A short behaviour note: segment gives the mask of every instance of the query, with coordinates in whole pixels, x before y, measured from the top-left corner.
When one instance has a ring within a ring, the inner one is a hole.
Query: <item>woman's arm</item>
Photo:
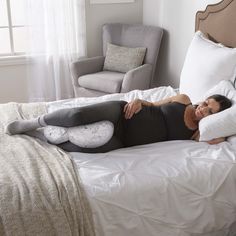
[[[182,104],[187,104],[191,103],[191,101],[189,97],[187,95],[183,94],[178,94],[180,95],[173,96],[162,100],[157,102],[154,102],[153,105],[156,106],[162,105],[168,103],[175,102],[184,103]]]
[[[184,94],[178,94],[180,95],[173,96],[162,100],[157,102],[149,102],[144,100],[136,99],[126,104],[124,108],[125,118],[128,119],[132,118],[133,115],[139,112],[142,108],[142,106],[159,106],[168,103],[175,102],[179,102],[184,104],[188,104],[191,102],[188,96]]]
[[[214,144],[218,144],[225,141],[227,139],[223,137],[219,138],[213,139],[209,141],[206,141],[207,143],[212,145]],[[191,138],[191,139],[196,141],[198,142],[200,137],[200,133],[198,129],[193,135]]]
[[[191,140],[194,140],[198,142],[200,137],[200,133],[198,129],[197,132],[196,130],[191,138]]]
[[[222,137],[220,138],[213,139],[209,141],[207,141],[207,143],[212,145],[213,144],[218,144],[222,142],[226,141],[226,138]]]

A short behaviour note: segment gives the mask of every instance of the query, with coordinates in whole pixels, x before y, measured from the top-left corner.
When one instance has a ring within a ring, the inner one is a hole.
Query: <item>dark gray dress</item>
[[[70,127],[93,123],[104,120],[110,120],[114,125],[114,133],[112,138],[104,145],[96,148],[83,148],[71,143],[70,141],[57,145],[68,152],[81,152],[92,153],[107,152],[119,148],[152,143],[171,140],[183,140],[190,139],[195,132],[186,127],[184,120],[184,114],[187,105],[176,102],[166,104],[159,106],[143,106],[142,110],[136,114],[130,119],[125,119],[123,110],[126,103],[125,101],[110,101],[84,107],[64,109],[45,115],[44,119],[47,124],[50,125],[65,127]]]

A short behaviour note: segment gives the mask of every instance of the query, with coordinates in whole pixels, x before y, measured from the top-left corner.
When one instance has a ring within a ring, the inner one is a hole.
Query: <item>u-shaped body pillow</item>
[[[109,141],[113,135],[114,131],[114,126],[112,122],[108,121],[100,121],[92,124],[84,125],[73,127],[68,128],[55,126],[48,126],[44,127],[44,135],[49,142],[55,144],[59,144],[68,141],[80,147],[87,148],[95,148],[103,145]]]

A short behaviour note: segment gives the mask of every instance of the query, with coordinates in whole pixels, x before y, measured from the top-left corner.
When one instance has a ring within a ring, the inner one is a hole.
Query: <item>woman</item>
[[[198,140],[198,124],[201,119],[207,116],[221,111],[231,106],[231,101],[223,95],[215,95],[208,97],[205,101],[194,106],[187,95],[181,94],[153,103],[137,99],[128,103],[124,101],[113,101],[105,102],[84,107],[63,109],[44,115],[32,120],[15,121],[9,124],[6,128],[7,134],[19,134],[34,130],[38,128],[48,126],[73,127],[105,120],[112,122],[114,126],[114,130],[112,138],[103,145],[93,148],[86,148],[73,144],[69,140],[57,145],[67,151],[92,153],[107,152],[119,148],[171,140],[187,140],[191,139]],[[224,141],[224,137],[209,141],[210,144],[215,144]]]

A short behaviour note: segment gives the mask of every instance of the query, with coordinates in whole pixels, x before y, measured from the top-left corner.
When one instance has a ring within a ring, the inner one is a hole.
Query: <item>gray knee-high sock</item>
[[[34,130],[38,128],[43,127],[47,125],[44,120],[44,116],[40,116],[40,117],[34,119],[28,120],[17,120],[10,123],[6,126],[5,131],[7,133],[11,135],[24,133],[30,131]]]

